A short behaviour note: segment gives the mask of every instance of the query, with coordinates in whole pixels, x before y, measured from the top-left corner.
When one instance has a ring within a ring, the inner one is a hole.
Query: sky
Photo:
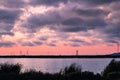
[[[0,54],[3,55],[8,55],[8,54],[12,55],[23,54],[25,55],[27,53],[31,55],[51,55],[55,54],[60,55],[67,55],[76,54],[76,50],[77,50],[79,51],[79,55],[83,55],[110,54],[117,51],[117,44],[119,43],[120,39],[120,5],[120,0],[0,0]]]

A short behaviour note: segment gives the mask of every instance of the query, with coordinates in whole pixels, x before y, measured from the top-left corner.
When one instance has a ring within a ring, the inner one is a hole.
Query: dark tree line
[[[105,68],[101,74],[97,73],[97,74],[92,73],[94,72],[86,71],[82,71],[82,70],[81,66],[77,66],[76,64],[71,64],[70,66],[63,68],[65,69],[60,70],[60,72],[56,73],[44,73],[40,71],[31,70],[23,72],[21,72],[22,66],[21,64],[7,64],[9,63],[0,64],[0,80],[120,80],[120,61],[117,61],[113,59]]]

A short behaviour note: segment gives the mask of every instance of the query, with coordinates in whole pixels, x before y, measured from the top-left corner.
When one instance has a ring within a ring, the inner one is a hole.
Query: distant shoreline
[[[119,56],[117,55],[1,55],[0,58],[120,58],[120,54]]]

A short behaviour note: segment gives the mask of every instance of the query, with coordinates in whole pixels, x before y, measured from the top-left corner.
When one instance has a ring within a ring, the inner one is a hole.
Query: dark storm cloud
[[[84,23],[84,21],[82,19],[78,18],[71,18],[66,20],[65,20],[61,23],[64,25],[79,25]]]
[[[48,38],[48,36],[41,36],[39,39],[39,40],[46,41]]]
[[[58,12],[54,11],[49,11],[51,12],[47,12],[44,14],[36,14],[29,17],[22,25],[22,26],[26,28],[31,29],[31,31],[36,31],[36,29],[41,28],[45,25],[49,25],[58,23],[60,19],[60,16]]]
[[[87,30],[86,27],[77,25],[73,26],[72,24],[72,26],[70,25],[66,26],[62,25],[63,26],[58,26],[55,28],[54,29],[59,31],[62,32],[73,32],[86,31]]]
[[[73,43],[69,45],[73,47],[77,47],[82,46],[78,43]]]
[[[20,8],[24,6],[25,6],[25,4],[24,0],[0,0],[0,6],[4,6],[6,8]]]
[[[120,5],[119,7],[120,2],[119,0],[119,2],[113,3],[110,5],[110,9],[114,11],[115,9],[115,11],[119,11],[120,9]]]
[[[0,35],[7,35],[14,36],[14,33],[12,32],[0,32]]]
[[[118,0],[29,0],[29,4],[36,6],[44,5],[47,6],[57,6],[61,3],[64,3],[65,4],[69,2],[74,3],[84,4],[85,5],[86,3],[87,7],[89,4],[89,6],[93,6],[105,4],[109,4],[110,3],[120,1]]]
[[[110,39],[106,39],[106,42],[111,43],[118,43],[118,41]]]
[[[30,41],[26,42],[21,42],[22,44],[22,46],[39,46],[43,44],[42,42],[38,41],[33,41],[29,42]]]
[[[43,14],[33,14],[30,16],[23,22],[22,27],[26,28],[30,31],[33,32],[37,32],[35,31],[39,30],[45,26],[46,27],[57,32],[62,32],[66,33],[75,32],[73,33],[80,32],[86,32],[90,30],[95,31],[99,31],[97,32],[102,34],[100,35],[106,35],[106,38],[109,40],[104,39],[104,37],[99,37],[99,35],[96,36],[98,37],[105,41],[112,42],[108,39],[110,38],[117,39],[120,37],[120,33],[119,32],[120,28],[118,26],[120,25],[118,22],[120,21],[119,16],[120,11],[118,6],[116,5],[120,5],[119,2],[120,4],[119,0],[49,0],[29,0],[31,5],[39,5],[39,6],[43,5],[48,6],[52,6],[56,8],[59,8],[55,6],[57,6],[61,3],[66,3],[69,1],[73,5],[63,4],[65,6],[61,8],[63,9],[48,10]],[[70,44],[73,45],[79,46],[82,44],[76,44],[76,43],[81,43],[85,45],[90,45],[90,44],[84,41],[83,42],[78,40],[75,40],[70,42],[74,42],[75,44]],[[110,13],[112,13],[112,18],[111,16],[108,20],[107,17]],[[48,40],[44,37],[42,38],[39,39],[41,40]],[[101,5],[102,9],[98,8],[99,5],[100,7]],[[84,5],[84,8],[83,6],[81,7],[80,5]],[[76,4],[74,3],[77,3],[77,6],[75,6]],[[94,43],[93,41],[93,44],[95,44],[98,42]],[[95,35],[93,34],[92,34],[93,36]],[[60,37],[59,35],[58,37]],[[74,7],[71,7],[72,6]]]
[[[44,14],[31,15],[22,25],[23,27],[27,28],[31,31],[35,31],[39,29],[37,28],[43,28],[43,26],[47,25],[49,28],[54,30],[66,32],[72,32],[85,31],[89,29],[94,29],[99,27],[103,27],[107,25],[104,19],[100,17],[97,16],[99,15],[93,16],[95,17],[91,16],[94,17],[89,19],[77,17],[70,17],[69,19],[69,15],[67,19],[63,18],[64,15],[60,14],[58,10],[58,12],[56,11],[49,11],[51,12],[47,12]],[[100,14],[105,13],[104,11],[101,10]],[[96,15],[97,13],[97,11],[100,11],[98,10],[96,10]],[[88,11],[88,12],[92,10],[91,9],[89,10]],[[75,13],[77,13],[76,10]],[[82,14],[84,14],[83,12]],[[107,14],[103,14],[105,15]]]
[[[103,33],[107,35],[107,41],[113,43],[112,41],[119,41],[120,39],[120,8],[119,10],[120,6],[118,9],[118,5],[120,5],[120,2],[115,2],[117,3],[113,3],[110,5],[111,15],[109,19],[108,18],[108,23],[109,25],[105,28],[103,29]]]
[[[88,28],[88,29],[92,29],[102,27],[106,26],[107,24],[105,20],[100,18],[96,18],[94,19],[90,19],[86,20],[84,25],[89,27]]]
[[[94,16],[98,17],[102,17],[108,15],[109,11],[107,11],[99,9],[76,9],[74,10],[78,15],[86,17],[96,17]]]
[[[9,31],[13,28],[13,24],[3,23],[5,22],[1,23],[0,24],[0,31],[4,32],[5,31]]]
[[[114,2],[118,2],[120,0],[75,0],[81,2],[90,6],[94,6],[98,5],[107,4]]]
[[[19,17],[22,12],[23,11],[18,10],[14,10],[4,9],[0,9],[0,35],[8,35],[12,36],[15,34],[10,31],[14,28],[15,21],[19,19]]]
[[[120,39],[120,25],[119,27],[120,23],[118,26],[115,26],[115,25],[112,27],[104,30],[105,33],[108,34],[109,39],[110,37],[112,38],[116,38]]]
[[[36,45],[42,45],[43,43],[39,41],[34,41],[33,43]]]
[[[86,31],[92,29],[92,30],[96,29],[103,28],[107,25],[106,21],[103,19],[92,19],[82,20],[78,18],[72,18],[64,21],[63,20],[61,24],[63,24],[61,26],[53,27],[53,29],[64,32],[75,32]]]
[[[13,24],[19,17],[21,13],[21,11],[19,10],[14,10],[4,9],[0,9],[0,22],[3,22],[9,24]]]
[[[22,46],[35,46],[34,43],[30,42],[25,42],[20,44],[22,44]]]
[[[72,40],[68,40],[72,42],[72,46],[74,46],[77,45],[75,46],[80,45],[91,45],[95,43],[90,43],[84,40],[80,39],[70,39]]]
[[[111,11],[111,15],[109,19],[108,18],[108,23],[109,25],[105,27],[107,28],[105,28],[101,31],[102,33],[107,35],[105,39],[106,42],[111,43],[116,43],[120,41],[120,9],[119,4],[120,6],[120,0],[119,2],[115,2],[110,4],[108,9]]]
[[[47,46],[56,46],[56,44],[54,43],[48,43]]]
[[[0,47],[11,47],[15,45],[15,43],[11,42],[0,42]]]
[[[113,43],[114,44],[119,42],[120,40],[120,25],[119,27],[120,24],[112,24],[108,26],[107,27],[102,29],[103,30],[98,32],[101,32],[101,35],[106,35],[106,36],[102,38],[105,42],[109,43]]]
[[[38,46],[43,45],[43,42],[38,40],[37,41],[33,41],[29,42],[30,41],[26,42],[19,42],[23,45],[21,46]],[[50,41],[52,42],[45,43],[45,45],[50,46],[56,46],[56,41]]]
[[[35,6],[43,5],[48,6],[57,6],[61,3],[67,3],[68,0],[29,0],[29,3]]]
[[[80,39],[74,39],[70,40],[70,41],[74,42],[85,43],[85,41]]]
[[[57,46],[57,40],[51,40],[51,41],[46,43],[47,46]]]

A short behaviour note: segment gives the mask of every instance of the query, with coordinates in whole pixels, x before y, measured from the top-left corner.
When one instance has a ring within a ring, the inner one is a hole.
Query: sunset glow
[[[109,54],[113,53],[117,51],[117,47],[116,46],[118,42],[119,44],[120,38],[120,10],[118,5],[120,5],[120,1],[118,0],[109,0],[107,1],[97,0],[47,0],[2,0],[0,2],[0,54],[3,55],[28,55],[27,52],[31,55],[73,55],[75,54],[77,49],[79,51],[79,55],[96,55]]]

